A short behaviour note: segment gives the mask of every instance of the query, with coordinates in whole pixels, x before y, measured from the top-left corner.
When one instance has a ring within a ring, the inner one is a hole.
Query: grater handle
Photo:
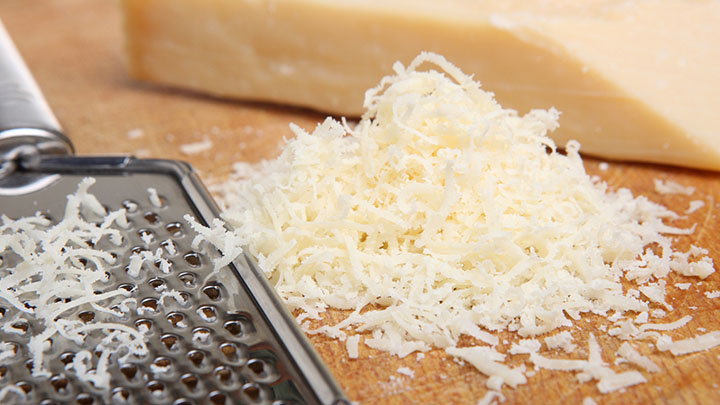
[[[53,155],[68,155],[73,153],[74,149],[71,142],[62,132],[59,124],[49,107],[31,74],[1,21],[0,22],[0,165],[10,161],[16,161],[28,154]]]

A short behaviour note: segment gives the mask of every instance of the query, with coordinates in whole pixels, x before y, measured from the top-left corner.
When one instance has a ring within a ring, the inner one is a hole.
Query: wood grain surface
[[[281,138],[291,136],[287,125],[292,122],[310,130],[324,118],[323,114],[273,105],[221,100],[190,93],[132,82],[125,74],[123,60],[122,16],[116,3],[110,0],[0,0],[0,15],[66,131],[75,144],[79,154],[133,154],[137,156],[181,159],[191,162],[206,182],[218,181],[229,173],[233,162],[258,160],[276,156]],[[402,359],[361,346],[358,359],[349,359],[343,343],[323,337],[311,336],[312,341],[351,400],[366,404],[475,403],[485,394],[487,378],[470,366],[453,361],[440,350],[429,351],[421,360],[414,354]],[[606,404],[649,403],[719,403],[720,348],[676,358],[666,352],[658,354],[648,342],[637,344],[638,349],[660,365],[663,372],[652,374],[643,372],[649,383],[605,395],[600,394],[594,383],[580,384],[572,373],[540,370],[525,385],[505,390],[506,404],[555,403],[579,404],[587,397]],[[677,238],[676,247],[683,249],[693,244],[706,248],[716,263],[720,263],[720,204],[720,174],[670,167],[610,162],[609,170],[599,171],[599,161],[586,158],[587,172],[599,175],[613,187],[628,187],[637,195],[643,195],[683,214],[692,200],[703,200],[706,206],[675,222],[679,226],[697,225],[694,235]],[[707,299],[702,292],[720,289],[720,274],[715,273],[701,284],[685,291],[672,287],[675,282],[695,281],[673,274],[668,279],[668,302],[676,308],[665,320],[673,321],[689,314],[694,318],[686,327],[667,333],[677,339],[700,334],[702,330],[720,330],[720,299]],[[585,316],[572,330],[581,348],[569,355],[555,353],[552,357],[587,358],[587,332],[594,331],[602,347],[605,361],[612,364],[621,341],[607,336],[602,330],[608,321],[601,317]],[[657,194],[652,183],[657,178],[697,188],[693,196]],[[214,147],[196,154],[183,154],[180,145],[209,140]],[[500,333],[501,350],[518,338],[510,333]],[[342,312],[329,312],[324,322],[335,322],[343,316]],[[398,373],[398,367],[406,367],[414,372],[414,378]],[[517,366],[528,360],[523,356],[516,356],[510,363]],[[617,365],[615,370],[631,370],[628,365]],[[472,339],[466,338],[460,344],[472,344]],[[144,136],[131,137],[133,131]]]

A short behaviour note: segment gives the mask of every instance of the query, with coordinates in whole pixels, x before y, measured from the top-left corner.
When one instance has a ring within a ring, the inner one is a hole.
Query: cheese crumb
[[[415,374],[415,372],[409,368],[407,367],[399,367],[397,370],[398,373],[414,378]]]
[[[655,373],[660,371],[659,367],[647,357],[642,355],[635,350],[628,342],[624,342],[620,347],[617,353],[621,356],[626,360],[643,368],[649,372]]]
[[[701,200],[692,200],[694,201],[690,201],[689,206],[686,210],[685,213],[687,214],[691,214],[705,206],[705,202]]]
[[[566,353],[570,353],[575,350],[576,346],[573,342],[573,336],[567,331],[563,331],[555,335],[547,337],[544,342],[549,349],[554,349],[559,348],[563,349]]]
[[[664,331],[677,329],[685,326],[688,322],[692,320],[692,316],[688,315],[676,321],[671,323],[661,324],[652,324],[648,323],[640,326],[640,330],[644,332],[650,330],[655,330]]]
[[[658,337],[656,345],[659,351],[670,351],[673,355],[677,356],[706,350],[720,345],[720,331],[714,331],[709,333],[702,335],[685,339],[679,341],[673,342],[670,337],[663,335]]]
[[[693,186],[688,186],[686,187],[676,182],[668,180],[669,181],[664,181],[660,179],[654,179],[655,191],[661,194],[665,195],[670,194],[681,194],[689,196],[695,193],[695,189]]]
[[[675,283],[675,287],[682,290],[688,290],[691,285],[691,283]]]
[[[128,131],[126,135],[130,139],[138,139],[144,137],[145,134],[143,130],[139,128],[135,128]]]
[[[349,358],[353,359],[357,359],[359,354],[359,347],[360,335],[352,335],[347,338],[346,343],[346,350],[347,348]]]
[[[720,290],[715,290],[713,291],[707,291],[704,293],[707,298],[712,299],[720,297]]]
[[[180,149],[183,154],[187,155],[191,155],[198,154],[210,150],[213,146],[213,142],[206,136],[202,141],[184,144],[180,145]]]

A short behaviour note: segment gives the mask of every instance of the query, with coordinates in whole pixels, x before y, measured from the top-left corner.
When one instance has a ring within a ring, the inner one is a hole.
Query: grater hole
[[[179,398],[181,399],[177,399],[174,403],[173,401],[173,405],[193,405],[193,402],[189,400],[184,398]]]
[[[181,223],[177,222],[173,222],[166,225],[166,229],[169,234],[174,237],[179,237],[183,235],[183,227]]]
[[[0,366],[0,381],[4,380],[5,378],[8,374],[8,370],[6,366]]]
[[[5,349],[3,352],[4,356],[9,356],[9,358],[13,358],[13,357],[17,356],[20,350],[20,346],[16,343],[12,342],[5,342]],[[1,374],[0,378],[2,378]],[[12,352],[11,354],[9,353]],[[7,353],[9,354],[4,354]]]
[[[67,395],[70,391],[68,386],[70,382],[65,376],[55,376],[51,378],[50,382],[54,389],[57,394],[61,395]]]
[[[208,305],[198,308],[197,313],[204,321],[209,323],[213,323],[217,321],[217,312],[215,307]]]
[[[123,283],[118,286],[118,289],[122,289],[128,292],[133,293],[137,290],[137,286],[131,283]]]
[[[200,327],[193,330],[192,337],[193,342],[206,345],[210,343],[211,332],[209,328]]]
[[[91,311],[83,311],[78,314],[78,316],[84,323],[88,323],[93,321],[95,317],[95,313]]]
[[[256,359],[253,359],[248,362],[247,366],[253,373],[256,377],[262,377],[265,371],[265,367],[264,363],[260,360]]]
[[[186,253],[183,258],[188,265],[192,267],[200,267],[202,263],[200,256],[197,252],[189,251],[191,252]]]
[[[213,301],[217,301],[221,300],[222,297],[220,288],[216,285],[208,285],[202,289],[202,291],[209,299]]]
[[[53,348],[54,342],[52,338],[47,338],[44,343],[43,352],[45,353],[49,353],[51,352]]]
[[[149,319],[140,319],[135,322],[135,325],[138,330],[139,331],[145,335],[149,335],[152,334],[153,324],[153,322]]]
[[[70,352],[66,352],[62,354],[61,354],[59,358],[62,363],[66,366],[71,363],[74,359],[75,355],[75,353]]]
[[[223,343],[225,344],[221,344],[219,348],[226,358],[230,360],[234,360],[238,358],[238,349],[236,345],[232,343]]]
[[[131,364],[127,364],[120,367],[120,371],[124,376],[126,380],[130,382],[135,380],[138,374],[138,370],[137,366]]]
[[[30,325],[26,320],[22,319],[16,321],[11,323],[10,326],[14,329],[18,331],[20,331],[19,335],[23,335],[27,334],[28,330],[30,329]],[[28,306],[27,303],[26,306]]]
[[[155,261],[154,262],[154,266],[162,272],[166,274],[170,273],[172,270],[173,262],[170,260],[166,259],[162,258],[164,259],[159,259]]]
[[[4,307],[0,307],[0,319],[2,319],[5,315],[7,313],[7,309]]]
[[[128,213],[132,213],[137,211],[139,206],[138,205],[135,201],[131,200],[125,200],[122,202],[122,206]]]
[[[25,363],[25,365],[29,373],[32,374],[32,372],[34,365],[33,360],[27,360]]]
[[[49,399],[45,399],[38,404],[43,405],[56,405],[59,403]]]
[[[141,302],[141,306],[143,310],[154,314],[158,312],[159,310],[160,304],[157,298],[146,298]]]
[[[206,359],[206,356],[204,352],[200,350],[191,350],[187,355],[187,359],[197,368],[201,368],[204,364]]]
[[[159,368],[166,369],[172,366],[172,363],[170,359],[163,357],[158,357],[153,361],[153,365],[154,365]]]
[[[233,320],[234,321],[229,321],[225,323],[224,328],[232,335],[236,337],[240,337],[244,335],[244,329],[245,329],[243,324],[241,321]]]
[[[112,397],[113,403],[130,403],[130,398],[131,394],[130,393],[126,388],[122,387],[116,387],[112,392]]]
[[[161,398],[166,397],[167,393],[165,385],[162,382],[155,380],[149,382],[146,386],[149,391],[154,398]]]
[[[171,239],[163,240],[160,244],[168,255],[173,256],[177,253],[177,250],[175,245]]]
[[[154,290],[159,291],[164,290],[165,285],[166,285],[165,281],[161,278],[156,277],[149,280],[148,283]]]
[[[261,394],[260,387],[255,383],[250,383],[246,385],[242,388],[242,392],[253,402],[258,402],[261,396]]]
[[[173,312],[168,315],[166,319],[170,323],[175,327],[178,328],[185,328],[188,326],[187,324],[185,315],[179,312]]]
[[[185,374],[181,379],[181,381],[190,392],[193,392],[199,389],[199,381],[198,377],[193,374]]]
[[[33,387],[31,383],[23,381],[19,381],[21,382],[16,383],[16,386],[22,390],[25,394],[25,395],[29,395],[33,390]]]
[[[215,405],[224,405],[226,402],[227,398],[225,394],[219,391],[213,391],[209,396],[210,402]]]
[[[90,394],[86,393],[80,393],[76,398],[76,403],[79,405],[91,405],[95,403],[94,399]]]
[[[160,217],[157,213],[150,211],[146,212],[143,216],[145,220],[149,223],[153,225],[158,224],[160,221]]]
[[[143,228],[139,230],[138,229],[137,233],[140,238],[147,244],[151,244],[150,243],[154,237],[154,236],[153,232],[149,229]]]
[[[149,252],[148,250],[142,247],[138,246],[134,246],[131,250],[130,249],[131,255],[139,255],[143,253],[144,252]]]
[[[192,288],[196,287],[196,283],[197,277],[195,273],[189,272],[183,272],[178,275],[178,277],[183,283],[186,288]]]
[[[227,386],[232,385],[235,380],[234,374],[230,368],[226,366],[221,366],[216,368],[214,372],[216,378],[220,384]]]
[[[174,352],[178,351],[180,347],[179,342],[179,338],[175,335],[170,334],[166,334],[161,337],[161,341],[164,345],[168,351]]]

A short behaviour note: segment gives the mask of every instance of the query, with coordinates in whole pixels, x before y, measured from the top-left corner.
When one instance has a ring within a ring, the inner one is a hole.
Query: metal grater
[[[325,366],[252,260],[245,256],[221,270],[217,277],[206,279],[219,252],[210,246],[190,247],[195,233],[182,217],[189,213],[205,226],[218,216],[218,209],[188,164],[176,161],[141,159],[129,157],[75,157],[70,142],[61,131],[0,21],[0,213],[12,218],[25,217],[41,212],[52,220],[63,218],[66,196],[73,193],[82,179],[91,176],[97,180],[91,191],[108,209],[126,208],[131,225],[124,235],[122,247],[101,241],[96,248],[109,251],[118,258],[104,291],[121,288],[131,292],[141,311],[133,311],[121,322],[145,329],[149,355],[132,358],[123,365],[111,358],[109,389],[100,389],[77,378],[67,365],[80,350],[92,348],[98,343],[91,333],[82,346],[55,335],[45,357],[50,377],[31,376],[32,363],[27,347],[30,337],[42,330],[43,325],[24,316],[14,321],[22,333],[9,333],[0,329],[0,342],[8,342],[14,349],[14,355],[0,362],[0,389],[14,384],[25,394],[10,393],[3,400],[8,403],[72,404],[250,404],[349,403]],[[132,253],[161,248],[172,264],[169,270],[149,265],[135,278],[125,270]],[[84,309],[63,314],[67,318],[91,322],[111,316]],[[19,259],[9,252],[0,252],[0,277],[5,277]],[[17,309],[0,298],[0,325],[15,318]],[[161,299],[161,290],[177,290],[188,301]],[[149,188],[157,190],[161,203],[150,197]]]

